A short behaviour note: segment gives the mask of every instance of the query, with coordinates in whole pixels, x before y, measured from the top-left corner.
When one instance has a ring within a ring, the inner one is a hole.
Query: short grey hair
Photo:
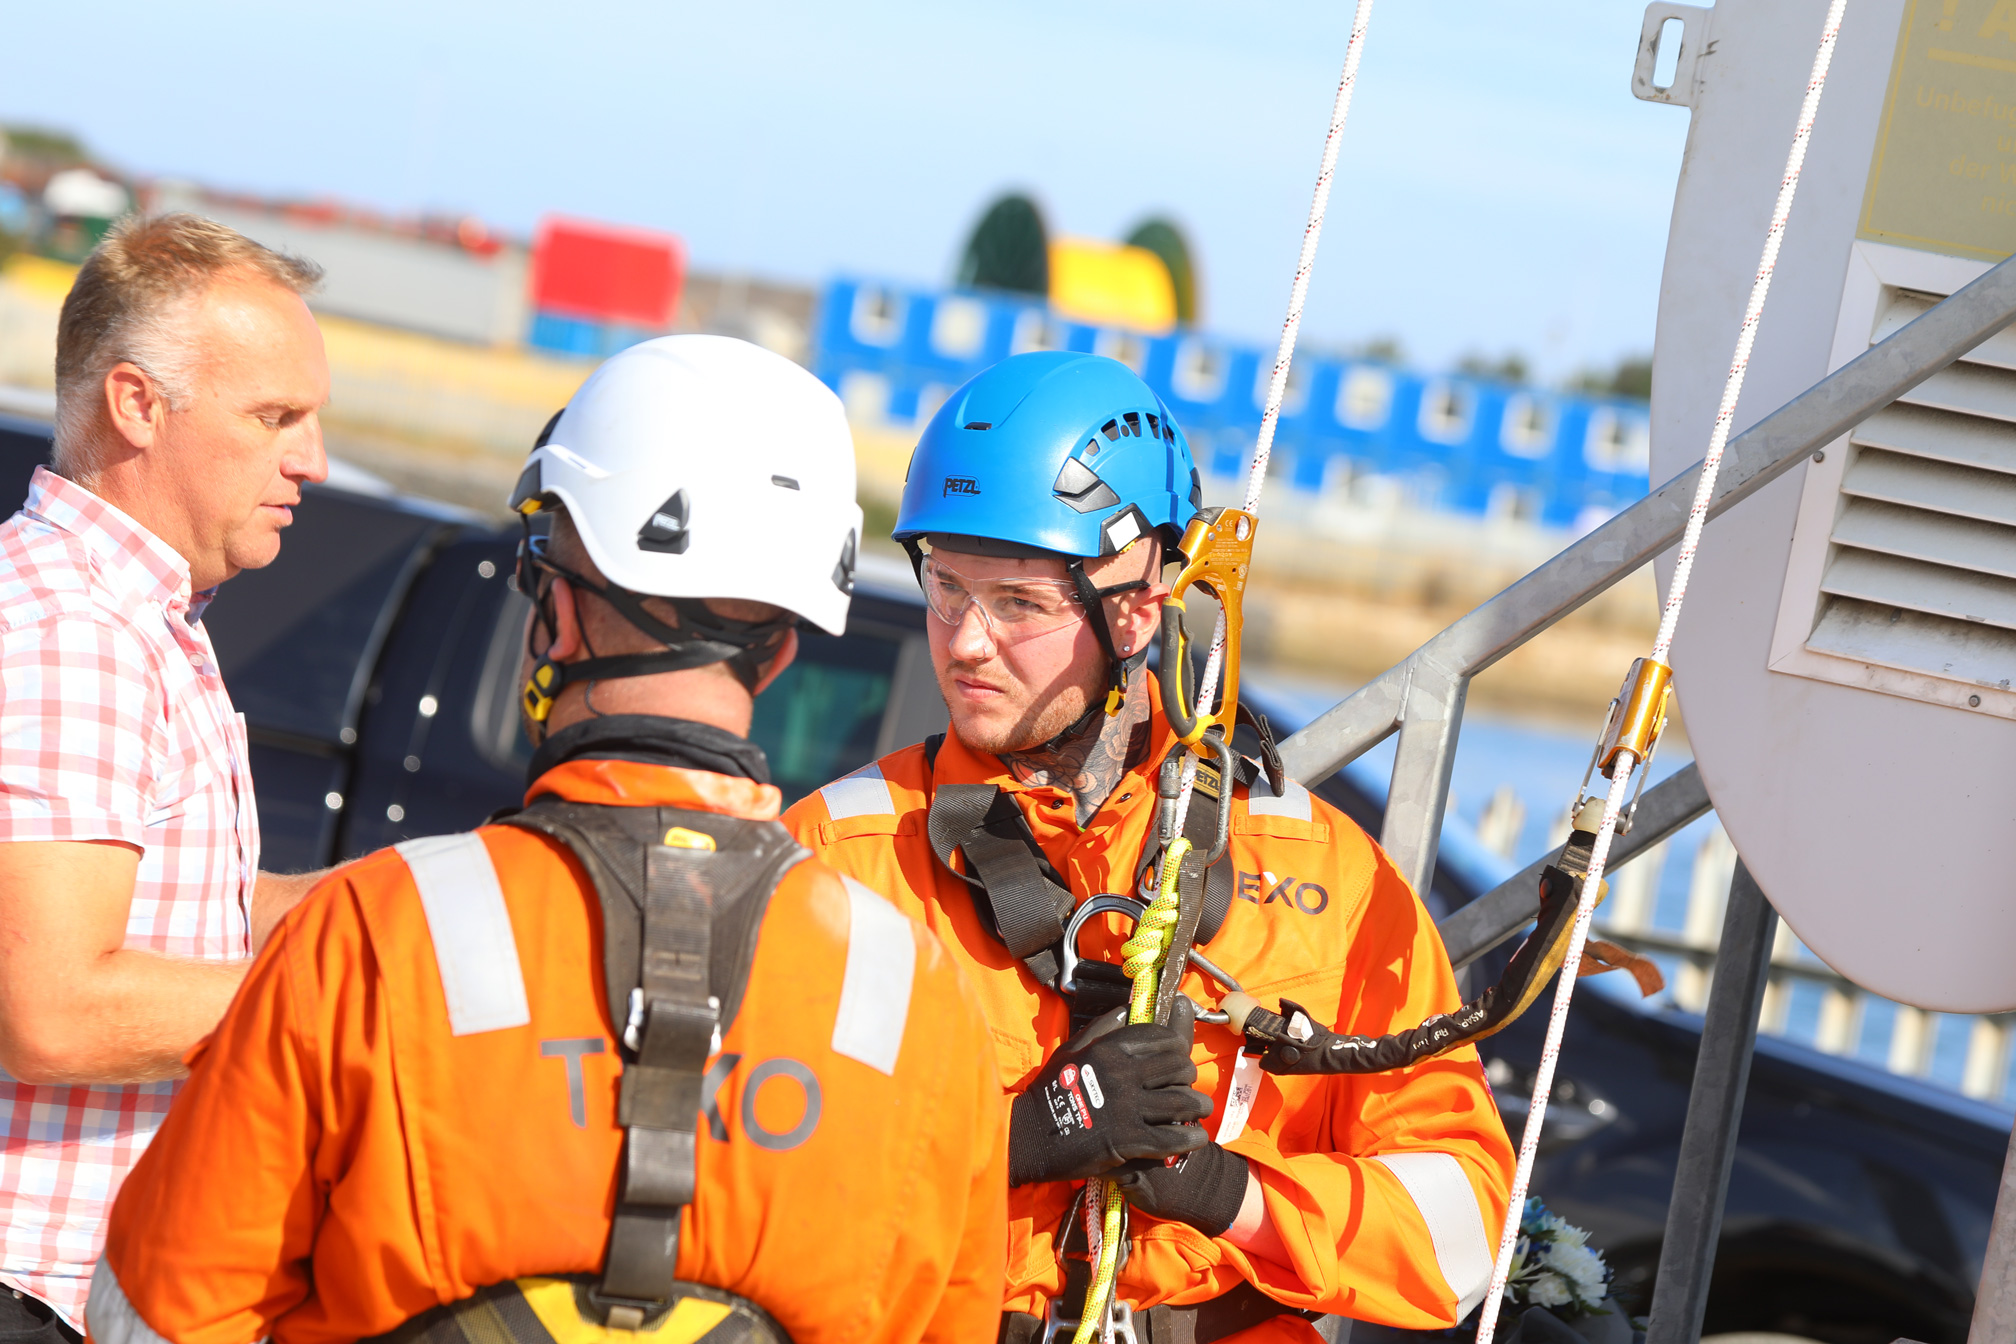
[[[57,405],[54,447],[55,468],[66,475],[87,468],[106,375],[119,363],[133,363],[155,383],[171,408],[180,409],[189,403],[191,369],[200,354],[182,339],[175,320],[191,300],[222,273],[245,270],[304,296],[320,283],[323,272],[315,262],[278,253],[217,222],[180,211],[155,217],[130,216],[117,224],[85,261],[64,303],[59,322],[55,370]]]

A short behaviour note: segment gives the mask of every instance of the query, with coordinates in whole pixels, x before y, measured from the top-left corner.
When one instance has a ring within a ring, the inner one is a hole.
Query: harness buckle
[[[1066,1344],[1074,1337],[1080,1324],[1081,1317],[1064,1313],[1062,1298],[1052,1298],[1048,1306],[1037,1344],[1057,1344],[1061,1340]],[[1134,1329],[1134,1312],[1132,1306],[1119,1298],[1116,1292],[1109,1304],[1107,1314],[1107,1329],[1100,1332],[1101,1339],[1109,1337],[1117,1344],[1143,1344]]]

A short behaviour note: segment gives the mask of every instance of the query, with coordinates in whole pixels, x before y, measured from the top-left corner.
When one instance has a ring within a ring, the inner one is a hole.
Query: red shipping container
[[[573,318],[657,328],[669,326],[677,309],[684,278],[685,256],[680,238],[669,233],[549,216],[539,226],[532,253],[532,297],[535,310]]]

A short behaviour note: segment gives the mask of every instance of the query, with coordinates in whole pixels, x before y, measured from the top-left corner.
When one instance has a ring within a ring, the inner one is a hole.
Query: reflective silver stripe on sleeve
[[[832,1039],[832,1050],[893,1076],[905,1031],[915,969],[916,943],[912,922],[880,895],[849,876],[843,878],[850,900],[849,938],[845,970]]]
[[[147,1324],[129,1301],[109,1264],[101,1257],[95,1268],[85,1310],[91,1337],[97,1344],[168,1344],[167,1340]]]
[[[410,869],[427,918],[453,1034],[459,1036],[526,1025],[531,1020],[513,929],[493,864],[481,838],[473,833],[406,841],[395,847]]]
[[[1492,1249],[1476,1196],[1458,1160],[1449,1153],[1418,1151],[1374,1156],[1398,1178],[1416,1206],[1429,1233],[1440,1273],[1457,1301],[1456,1311],[1459,1321],[1481,1301],[1487,1290],[1494,1265]]]
[[[819,792],[827,808],[830,819],[836,821],[864,816],[894,814],[895,809],[889,788],[877,764],[872,763],[853,773],[823,787]]]
[[[1309,792],[1304,786],[1292,780],[1285,781],[1286,790],[1280,797],[1274,796],[1262,777],[1248,792],[1247,807],[1249,815],[1269,815],[1305,821],[1312,821],[1312,811]]]

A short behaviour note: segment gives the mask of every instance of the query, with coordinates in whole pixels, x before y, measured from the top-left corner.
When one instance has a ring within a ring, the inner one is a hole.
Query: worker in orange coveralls
[[[800,617],[837,634],[845,627],[858,531],[851,441],[837,397],[787,360],[736,340],[697,336],[647,341],[605,363],[540,439],[512,501],[529,522],[517,577],[536,607],[528,632],[526,709],[537,751],[524,811],[468,835],[412,840],[336,870],[280,927],[214,1038],[192,1058],[192,1080],[120,1196],[86,1313],[98,1344],[319,1344],[397,1332],[401,1340],[534,1344],[586,1341],[970,1342],[996,1330],[1005,1244],[1002,1118],[979,1005],[940,941],[864,885],[810,858],[775,821],[782,800],[748,734],[754,699],[794,658]]]
[[[951,719],[949,736],[891,754],[797,803],[784,820],[825,862],[883,891],[937,932],[975,981],[991,1027],[1008,1117],[1010,1252],[1000,1341],[1024,1344],[1074,1326],[1084,1308],[1089,1254],[1076,1204],[1089,1177],[1119,1178],[1134,1210],[1113,1313],[1149,1344],[1316,1340],[1312,1317],[1329,1313],[1406,1327],[1449,1326],[1485,1293],[1514,1158],[1473,1047],[1387,1073],[1321,1077],[1244,1073],[1233,1096],[1240,1037],[1214,1023],[1127,1026],[1100,1034],[1126,989],[1116,967],[1132,921],[1108,911],[1070,929],[1090,897],[1143,892],[1157,819],[1156,773],[1175,737],[1148,684],[1143,659],[1160,617],[1162,563],[1202,501],[1188,446],[1164,404],[1123,364],[1093,356],[1042,351],[1008,359],[956,391],[930,423],[911,459],[895,539],[910,549],[927,602],[930,652]],[[1229,853],[1212,868],[1197,945],[1213,965],[1263,1001],[1286,995],[1336,1031],[1378,1037],[1459,1005],[1450,964],[1429,915],[1381,850],[1356,825],[1295,783],[1234,782]],[[1216,1008],[1228,989],[1191,962],[1180,988],[1202,1008]],[[1214,817],[1216,802],[1199,793],[1191,819]]]

